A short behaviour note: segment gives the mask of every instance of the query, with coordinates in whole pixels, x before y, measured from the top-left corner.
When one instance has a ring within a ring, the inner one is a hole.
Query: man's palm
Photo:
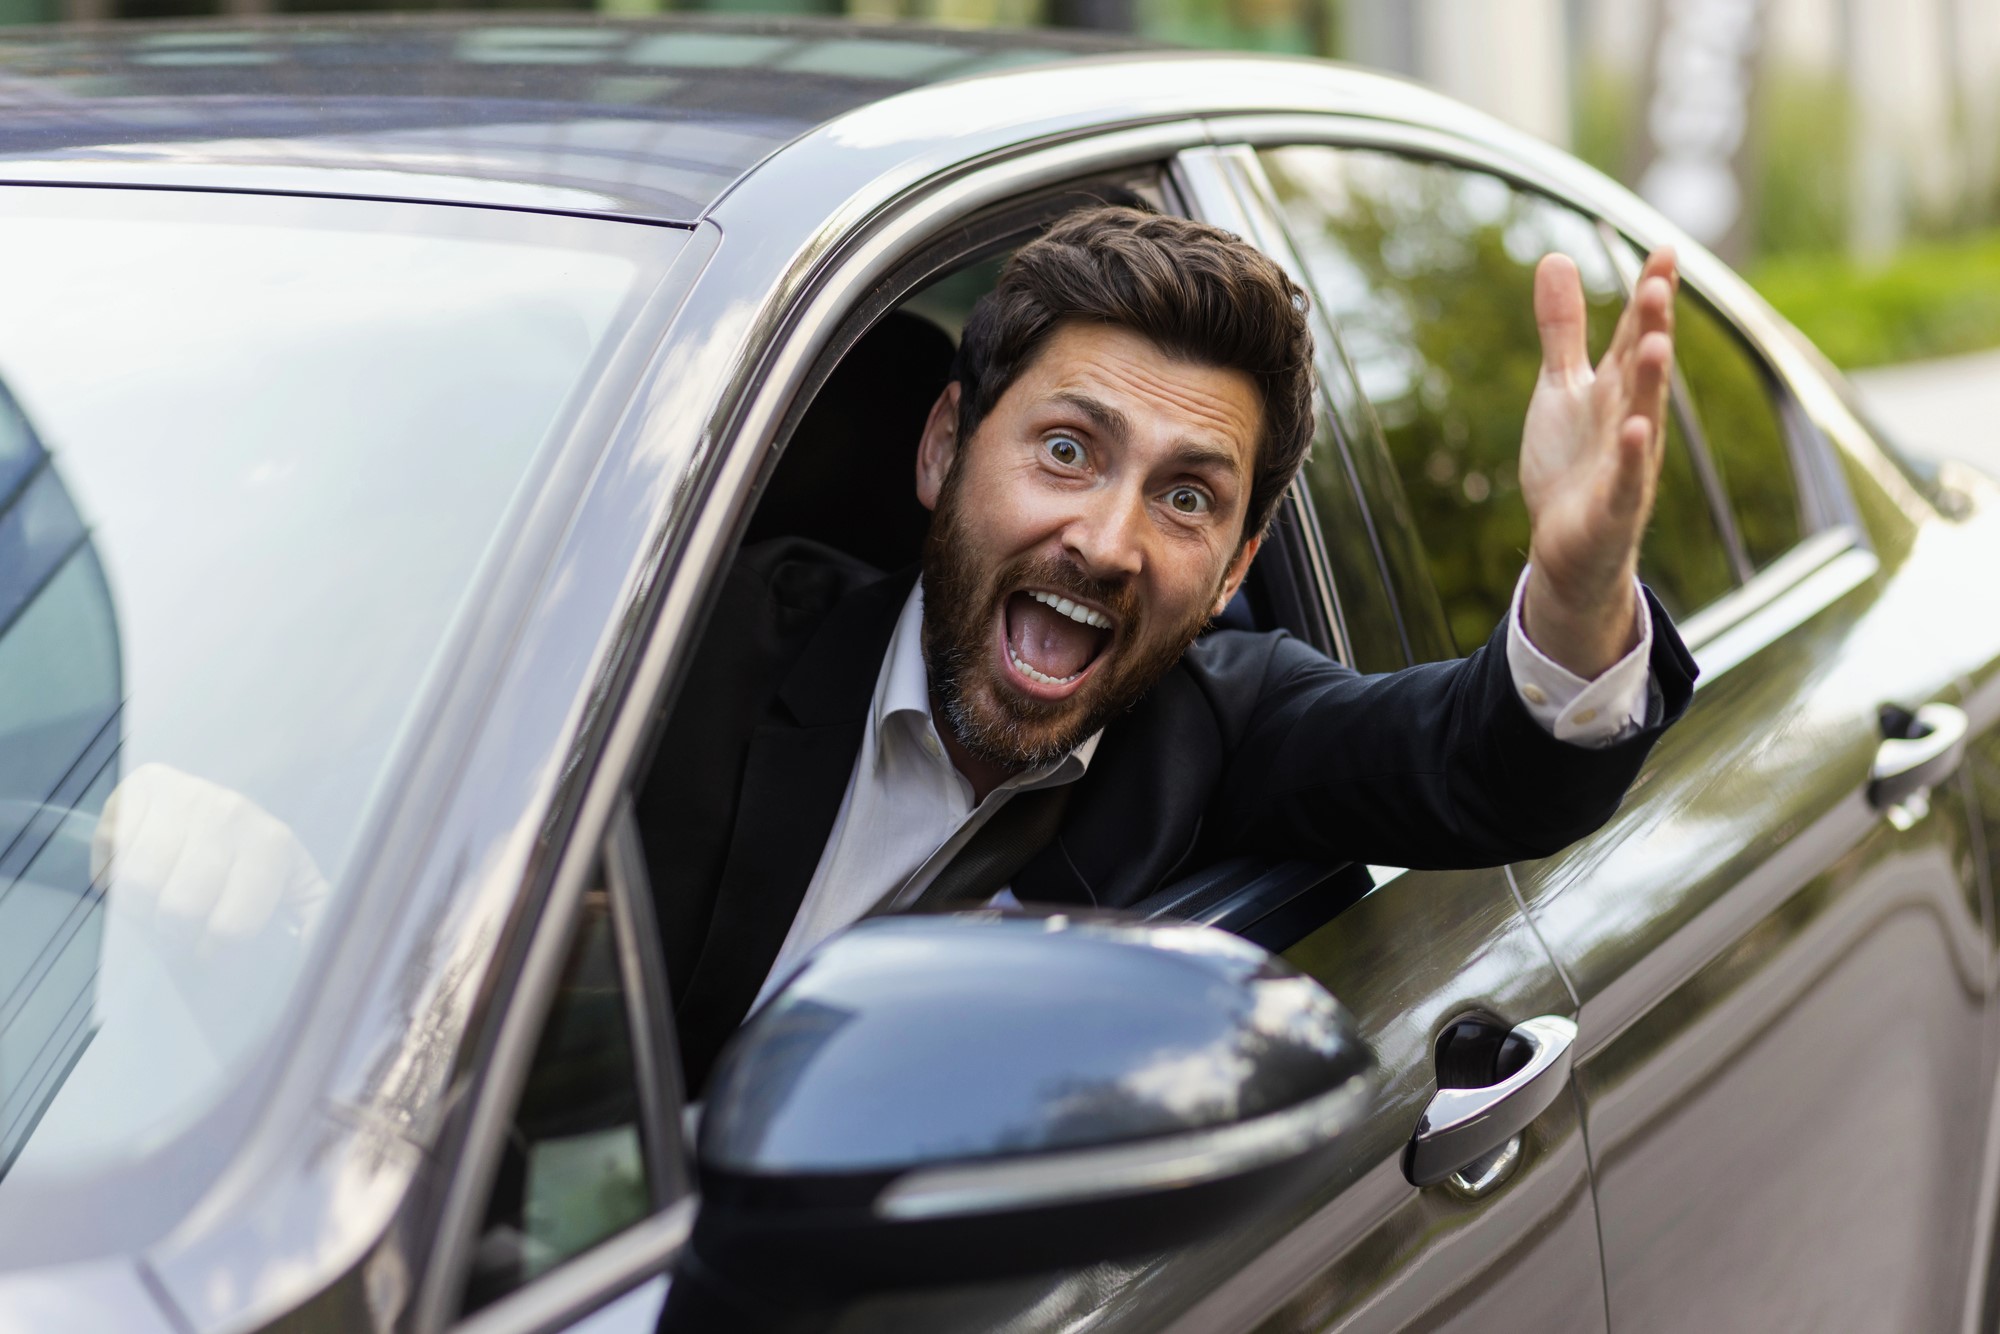
[[[1528,625],[1530,636],[1547,653],[1581,675],[1593,676],[1629,646],[1633,617],[1632,580],[1661,465],[1664,420],[1672,359],[1674,260],[1670,250],[1652,254],[1604,356],[1594,369],[1588,361],[1585,302],[1575,265],[1561,254],[1546,257],[1536,271],[1535,306],[1544,360],[1524,426],[1520,475],[1532,530]]]

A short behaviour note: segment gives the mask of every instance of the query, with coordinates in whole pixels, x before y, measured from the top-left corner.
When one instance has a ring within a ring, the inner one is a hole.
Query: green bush
[[[1955,240],[1912,243],[1884,265],[1866,266],[1837,254],[1775,256],[1752,266],[1747,275],[1769,301],[1840,366],[1853,368],[1961,354],[2000,346],[2000,230]]]

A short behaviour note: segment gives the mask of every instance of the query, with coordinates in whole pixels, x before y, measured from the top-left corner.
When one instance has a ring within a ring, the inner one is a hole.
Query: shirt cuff
[[[1529,640],[1521,614],[1529,575],[1525,566],[1515,588],[1509,615],[1506,657],[1517,693],[1535,721],[1558,740],[1589,748],[1610,746],[1644,727],[1654,686],[1649,665],[1652,642],[1652,626],[1643,592],[1637,598],[1638,643],[1627,655],[1588,682],[1546,656]]]

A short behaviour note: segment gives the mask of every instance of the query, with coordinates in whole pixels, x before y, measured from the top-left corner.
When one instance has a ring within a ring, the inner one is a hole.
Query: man
[[[1537,271],[1535,302],[1545,362],[1527,417],[1519,472],[1534,532],[1513,615],[1468,659],[1364,678],[1281,633],[1199,632],[1235,595],[1312,437],[1311,342],[1303,295],[1269,259],[1221,231],[1181,219],[1102,207],[1071,215],[1017,254],[975,313],[918,445],[915,490],[934,514],[921,568],[884,576],[817,545],[779,541],[746,551],[730,575],[641,802],[690,1085],[698,1090],[726,1036],[810,947],[866,913],[992,902],[1125,906],[1200,865],[1237,853],[1423,867],[1493,864],[1551,853],[1601,824],[1691,693],[1694,667],[1663,612],[1636,582],[1637,555],[1658,474],[1671,348],[1673,257],[1654,255],[1599,367],[1588,365],[1582,292],[1573,264],[1552,256]]]

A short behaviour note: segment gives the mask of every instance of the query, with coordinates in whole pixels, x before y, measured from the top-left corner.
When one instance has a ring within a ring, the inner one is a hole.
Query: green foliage
[[[1540,351],[1533,313],[1533,267],[1544,254],[1559,249],[1577,261],[1586,281],[1592,356],[1602,355],[1622,302],[1622,290],[1598,234],[1580,214],[1480,173],[1373,153],[1301,148],[1268,153],[1265,158],[1319,292],[1336,322],[1382,431],[1457,647],[1463,652],[1483,641],[1505,613],[1528,546],[1528,520],[1516,468],[1526,409],[1539,373]],[[1734,567],[1687,442],[1673,429],[1652,525],[1642,552],[1642,573],[1675,615],[1694,611],[1735,586]],[[1782,447],[1743,449],[1773,417],[1753,371],[1718,326],[1698,332],[1697,364],[1747,505],[1785,508],[1792,489]],[[1317,473],[1306,474],[1323,518],[1333,510]]]
[[[1247,50],[1305,55],[1323,54],[1330,47],[1333,17],[1330,7],[1321,0],[1138,0],[1138,30],[1145,36],[1195,48]]]
[[[1628,179],[1629,163],[1637,130],[1638,101],[1642,93],[1639,80],[1629,72],[1611,67],[1598,60],[1586,63],[1577,75],[1573,113],[1573,153],[1584,161],[1615,178]]]
[[[1729,501],[1737,533],[1749,564],[1760,570],[1796,545],[1803,533],[1803,520],[1789,462],[1785,431],[1774,405],[1772,388],[1758,362],[1739,337],[1707,302],[1683,290],[1676,308],[1677,358],[1709,453]]]
[[[1848,230],[1848,186],[1847,179],[1853,112],[1852,98],[1836,77],[1771,70],[1764,75],[1754,113],[1749,159],[1755,178],[1751,191],[1750,253],[1762,256],[1829,251],[1844,245]]]
[[[2000,230],[1957,240],[1913,243],[1884,265],[1870,267],[1835,254],[1778,256],[1753,266],[1748,276],[1768,300],[1838,365],[1851,368],[1960,354],[2000,346]]]

